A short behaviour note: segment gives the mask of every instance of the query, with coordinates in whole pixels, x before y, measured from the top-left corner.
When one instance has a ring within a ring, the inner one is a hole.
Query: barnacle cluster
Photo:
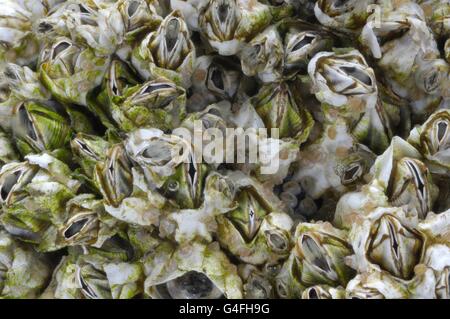
[[[450,298],[450,1],[443,0],[0,0],[0,298]],[[211,132],[227,133],[230,129],[240,132],[208,153],[188,137],[200,132],[200,141],[218,139]],[[254,149],[238,141],[241,134],[258,147],[254,161],[249,158]],[[276,162],[275,169],[265,170],[266,166]]]

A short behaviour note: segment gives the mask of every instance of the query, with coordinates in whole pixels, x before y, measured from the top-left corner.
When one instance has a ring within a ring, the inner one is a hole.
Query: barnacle
[[[142,299],[329,299],[450,298],[450,6],[448,0],[53,0],[0,0],[0,298]]]

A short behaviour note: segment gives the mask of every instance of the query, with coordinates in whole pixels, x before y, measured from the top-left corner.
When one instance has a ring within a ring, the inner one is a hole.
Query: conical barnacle
[[[449,0],[19,0],[0,0],[0,298],[113,299],[286,299],[353,299],[450,298],[450,23]]]

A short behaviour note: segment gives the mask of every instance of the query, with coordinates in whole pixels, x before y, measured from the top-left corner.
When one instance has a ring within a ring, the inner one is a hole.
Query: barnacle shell
[[[0,6],[3,17],[0,23],[0,41],[2,45],[0,49],[0,57],[5,61],[14,62],[23,65],[35,62],[39,51],[39,43],[33,31],[33,23],[40,18],[45,16],[51,8],[61,2],[60,0],[45,0],[31,1],[27,0],[18,2],[8,0],[0,1]]]
[[[360,41],[377,61],[378,66],[383,70],[387,81],[395,93],[411,102],[414,115],[420,118],[426,113],[434,110],[439,103],[445,90],[445,81],[442,80],[448,72],[448,64],[439,59],[440,54],[435,39],[426,24],[424,14],[419,5],[411,2],[406,2],[391,10],[382,11],[381,18],[373,14],[361,32]]]
[[[21,153],[26,155],[31,152],[37,152],[47,150],[52,150],[63,147],[67,143],[72,131],[68,120],[48,107],[30,101],[19,105],[14,110],[14,114],[12,131],[14,138],[18,139],[17,146]]]
[[[259,2],[253,1],[231,0],[233,1],[219,0],[210,0],[202,9],[199,18],[199,25],[203,33],[210,45],[222,55],[228,56],[238,53],[242,48],[244,43],[267,26],[268,26],[272,18],[270,7]]]
[[[314,199],[321,197],[327,191],[331,189],[335,192],[342,193],[353,183],[357,183],[364,184],[365,180],[375,156],[372,152],[356,142],[354,137],[348,132],[348,128],[342,119],[337,119],[335,123],[324,126],[322,135],[313,143],[301,150],[300,154],[299,169],[295,172],[294,179],[300,183],[307,194]]]
[[[39,155],[28,155],[25,162],[15,162],[5,165],[0,172],[2,183],[2,200],[3,208],[2,223],[7,231],[26,241],[38,244],[41,251],[50,251],[60,248],[59,244],[55,241],[58,226],[62,224],[64,216],[64,208],[67,201],[73,197],[80,186],[80,182],[70,178],[71,172],[66,164],[44,153]]]
[[[234,100],[240,93],[240,89],[243,85],[244,80],[242,72],[238,64],[233,61],[228,60],[218,55],[204,55],[197,58],[195,68],[193,75],[192,88],[193,92],[188,102],[189,109],[199,111],[211,104],[223,100]]]
[[[298,143],[302,143],[307,140],[313,125],[313,121],[309,112],[300,104],[301,102],[295,95],[292,88],[291,89],[287,83],[271,84],[263,86],[256,96],[251,99],[256,111],[263,121],[267,129],[279,128],[278,138],[285,139],[291,138]]]
[[[377,2],[373,0],[365,0],[361,1],[355,0],[346,1],[332,0],[320,0],[316,2],[314,9],[315,15],[321,24],[338,29],[341,28],[352,30],[358,29],[362,27],[369,14],[368,6]]]
[[[446,110],[434,112],[422,126],[414,128],[411,132],[408,142],[415,146],[420,151],[427,161],[432,172],[440,174],[449,166],[447,155],[449,144],[450,113]]]
[[[51,269],[49,260],[44,256],[37,253],[31,246],[16,240],[3,229],[0,233],[0,254],[2,262],[0,264],[0,296],[3,298],[36,298],[44,288],[47,281],[51,275]],[[29,273],[33,273],[32,277]]]
[[[76,161],[78,162],[82,169],[84,174],[90,178],[92,178],[95,165],[99,161],[104,160],[107,153],[108,148],[110,147],[109,143],[100,137],[93,135],[86,134],[82,133],[78,133],[70,142],[71,148]]]
[[[117,238],[113,238],[99,249],[91,251],[81,251],[75,248],[70,249],[68,256],[65,256],[55,270],[52,280],[41,298],[84,299],[131,299],[142,292],[143,270],[141,264],[129,261],[118,243]]]
[[[111,299],[401,299],[450,299],[450,2],[446,0],[7,0],[0,0],[0,298]]]
[[[132,52],[132,63],[141,76],[147,79],[155,79],[161,77],[169,79],[186,88],[191,85],[190,78],[193,71],[195,60],[195,48],[189,37],[189,30],[179,11],[174,11],[164,19],[157,30],[148,34]]]
[[[238,268],[240,276],[243,280],[243,284],[244,296],[247,299],[265,299],[274,297],[274,287],[268,275],[254,266],[249,264],[241,264]]]
[[[388,196],[391,203],[395,206],[407,205],[407,210],[417,215],[421,218],[424,218],[428,212],[432,210],[433,204],[437,197],[437,189],[430,172],[427,166],[421,161],[422,157],[420,153],[412,146],[405,141],[398,137],[394,137],[390,146],[383,155],[378,158],[373,167],[374,178],[376,178]]]
[[[345,295],[345,290],[341,287],[335,288],[325,285],[315,285],[317,286],[310,287],[306,289],[305,290],[302,294],[302,299],[344,299]]]
[[[84,48],[76,44],[68,38],[61,37],[55,39],[52,45],[43,50],[40,60],[39,70],[42,82],[48,90],[52,93],[54,97],[63,102],[86,105],[86,97],[89,91],[100,84],[105,73],[109,62],[109,57],[97,56],[92,48]]]
[[[296,239],[296,243],[293,252],[296,258],[299,269],[300,277],[301,282],[307,287],[316,284],[329,284],[333,286],[339,283],[344,286],[352,275],[352,271],[348,266],[344,264],[344,256],[350,255],[352,251],[350,246],[347,242],[346,234],[334,228],[328,224],[312,224],[302,223],[297,226],[295,235]]]
[[[121,96],[113,99],[110,106],[112,117],[120,128],[125,131],[131,131],[144,126],[150,126],[165,130],[178,126],[183,118],[185,114],[186,97],[184,89],[175,85],[173,82],[161,78],[155,80],[127,88],[123,91]]]
[[[144,270],[147,276],[144,284],[146,293],[155,298],[167,297],[172,298],[220,298],[224,295],[228,299],[242,298],[242,282],[237,273],[237,269],[220,250],[217,244],[203,245],[199,243],[176,248],[168,244],[164,244],[157,248],[154,254],[144,260]],[[160,266],[154,267],[156,262]]]
[[[253,76],[257,75],[264,82],[274,82],[281,78],[283,69],[283,44],[280,36],[275,27],[272,26],[268,28],[251,40],[241,53],[240,52],[243,73],[248,76]]]
[[[247,177],[235,174],[235,176],[231,176],[234,185],[236,208],[222,215],[217,216],[218,227],[217,232],[218,240],[222,246],[240,258],[241,260],[251,264],[258,265],[270,261],[272,262],[287,257],[291,245],[290,240],[290,231],[294,224],[288,214],[282,213],[282,205],[277,198],[256,181]]]
[[[313,289],[319,285],[335,287],[346,284],[353,276],[353,270],[344,264],[344,257],[352,253],[351,247],[347,241],[347,233],[335,228],[329,223],[310,224],[308,223],[301,223],[297,226],[296,233],[296,240],[295,245],[289,257],[284,263],[282,268],[276,276],[276,284],[277,294],[282,298],[301,298],[303,294],[309,294],[310,288]],[[336,296],[343,294],[336,291]]]

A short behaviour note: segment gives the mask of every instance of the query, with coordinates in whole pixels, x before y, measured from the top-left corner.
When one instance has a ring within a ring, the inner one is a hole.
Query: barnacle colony
[[[364,1],[310,0],[0,0],[0,298],[305,298],[450,298],[450,3],[444,0]]]

